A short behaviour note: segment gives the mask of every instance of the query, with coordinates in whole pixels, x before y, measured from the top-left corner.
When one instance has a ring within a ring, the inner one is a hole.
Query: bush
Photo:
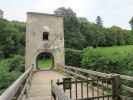
[[[132,68],[133,63],[132,58],[133,60],[133,52],[132,54],[133,46],[131,45],[129,46],[120,46],[116,47],[100,48],[87,48],[83,50],[83,57],[81,62],[84,67],[84,68],[89,69],[95,70],[108,73],[117,73],[130,75],[132,74],[133,66]]]
[[[16,55],[11,58],[5,59],[0,61],[0,93],[1,93],[14,81],[20,76],[23,71],[24,73],[24,57],[23,57],[19,55]]]
[[[15,55],[15,56],[12,57],[14,58],[8,59],[9,69],[10,67],[9,71],[12,72],[10,71],[14,71],[18,72],[16,71],[20,72],[24,72],[24,57],[19,55]]]
[[[82,51],[78,50],[70,49],[65,49],[65,61],[66,65],[77,66],[81,66],[80,61],[81,63],[82,55]]]

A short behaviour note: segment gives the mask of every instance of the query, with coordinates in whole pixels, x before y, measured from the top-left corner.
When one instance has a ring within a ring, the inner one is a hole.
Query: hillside
[[[133,74],[133,51],[132,53],[133,49],[133,45],[128,45],[126,46],[118,46],[110,47],[106,47],[100,48],[102,47],[94,48],[88,48],[84,49],[83,54],[82,62],[81,62],[83,67],[84,66],[85,68],[99,71],[104,72],[111,73],[109,72],[114,73],[118,73],[122,74],[131,75]]]

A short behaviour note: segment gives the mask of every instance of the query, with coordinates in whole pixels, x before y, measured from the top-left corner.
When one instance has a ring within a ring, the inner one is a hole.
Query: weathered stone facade
[[[64,65],[64,35],[63,22],[63,18],[62,16],[58,16],[49,14],[36,13],[30,12],[28,14],[27,22],[26,39],[26,63],[25,67],[27,68],[33,65],[36,70],[36,59],[39,54],[43,52],[47,52],[52,54],[54,58],[54,68],[57,68],[58,65]]]
[[[4,12],[0,9],[0,18],[4,18],[3,17]]]

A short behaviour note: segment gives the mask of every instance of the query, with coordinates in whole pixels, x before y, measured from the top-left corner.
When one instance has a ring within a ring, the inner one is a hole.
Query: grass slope
[[[106,47],[99,47],[93,50],[97,52],[98,52],[103,55],[107,55],[105,56],[109,58],[114,56],[115,55],[119,54],[119,55],[124,57],[125,56],[132,52],[133,52],[133,45],[129,45],[125,46],[120,46]]]
[[[42,59],[38,61],[38,65],[39,69],[44,70],[46,70],[52,67],[52,59]]]
[[[82,66],[88,69],[90,69],[104,72],[119,73],[123,74],[132,75],[133,73],[133,45],[128,45],[126,46],[122,46],[106,47],[90,48],[88,48],[84,49],[84,51],[82,61]]]

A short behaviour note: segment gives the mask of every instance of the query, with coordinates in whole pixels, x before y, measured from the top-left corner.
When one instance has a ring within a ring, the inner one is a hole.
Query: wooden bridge
[[[108,74],[79,68],[68,66],[61,66],[62,70],[58,72],[53,70],[49,71],[35,71],[36,68],[37,70],[37,63],[36,63],[38,55],[41,53],[50,53],[52,56],[53,61],[54,65],[57,65],[55,67],[59,67],[58,65],[60,64],[64,65],[64,37],[63,18],[64,17],[55,15],[29,12],[31,13],[28,13],[27,21],[26,44],[25,66],[27,70],[7,89],[4,92],[0,97],[0,100],[129,100],[133,100],[133,95],[129,98],[127,99],[126,96],[122,95],[121,92],[123,90],[127,92],[129,94],[133,94],[133,89],[133,88],[130,87],[125,85],[120,81],[122,80],[129,81],[133,82],[133,77],[123,75],[115,74]]]
[[[128,99],[124,96],[121,95],[121,91],[124,90],[128,92],[129,93],[133,93],[133,88],[126,86],[121,83],[121,80],[124,80],[133,81],[133,77],[125,76],[126,75],[112,74],[108,74],[89,70],[77,68],[75,67],[65,66],[64,70],[62,72],[50,71],[42,71],[34,72],[32,67],[31,67],[24,73],[0,96],[0,100],[133,100],[133,98]]]

